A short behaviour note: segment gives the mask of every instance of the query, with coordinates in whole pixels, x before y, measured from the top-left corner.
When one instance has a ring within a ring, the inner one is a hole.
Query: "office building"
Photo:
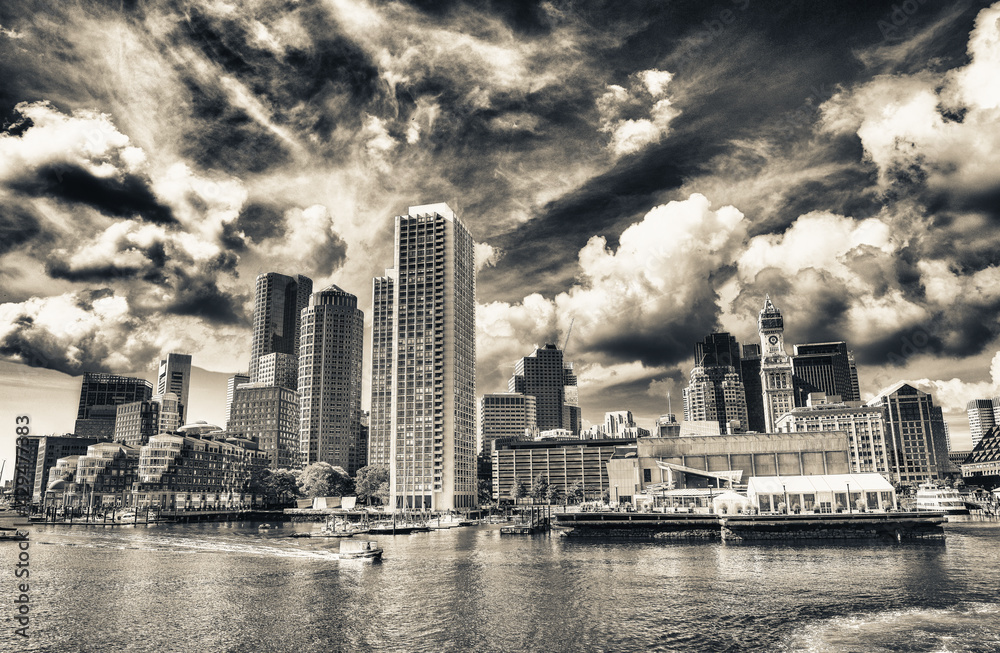
[[[114,425],[118,405],[138,401],[149,400],[152,395],[153,385],[145,379],[102,373],[84,373],[82,384],[77,419],[74,429],[74,434],[83,437],[91,437],[96,439],[111,440],[114,434]]]
[[[155,394],[162,397],[170,393],[174,393],[180,405],[180,425],[184,423],[189,397],[192,356],[185,354],[169,353],[165,359],[160,360]]]
[[[764,416],[764,431],[770,433],[775,431],[777,420],[794,407],[794,395],[792,363],[784,348],[783,335],[783,320],[782,315],[767,296],[758,319],[758,332],[760,337],[761,355],[760,374]]]
[[[307,306],[312,290],[312,280],[301,275],[293,277],[271,272],[258,275],[256,280],[249,380],[254,383],[262,382],[275,386],[274,377],[290,367],[297,371],[297,363],[291,364],[287,360],[270,359],[269,377],[266,381],[261,376],[260,362],[263,357],[274,353],[290,355],[297,361],[299,347],[300,313]],[[296,389],[293,384],[289,389]]]
[[[979,442],[985,433],[998,424],[1000,414],[1000,397],[990,399],[977,399],[967,403],[967,412],[973,449]]]
[[[235,391],[227,432],[234,437],[253,441],[266,456],[272,469],[293,468],[299,465],[300,438],[299,434],[300,420],[299,396],[295,390],[276,386],[249,383],[238,386]]]
[[[692,369],[689,385],[683,390],[684,404],[684,416],[686,421],[717,421],[724,432],[737,433],[747,430],[748,420],[744,386],[734,367],[719,368],[721,367],[707,368],[697,365]]]
[[[227,429],[230,419],[232,406],[235,390],[241,384],[249,383],[249,374],[237,373],[230,377],[227,382],[227,394],[225,414],[225,421],[227,425]]]
[[[364,315],[357,307],[357,298],[334,284],[311,295],[308,307],[302,311],[298,372],[301,418],[299,434],[301,463],[305,465],[322,462],[341,467],[352,475],[367,461],[367,440],[362,440],[362,414],[361,410]]]
[[[656,422],[656,428],[655,437],[680,437],[681,423],[677,421],[676,416],[672,412],[659,417]]]
[[[280,352],[273,352],[263,355],[258,359],[257,370],[257,379],[255,383],[268,386],[273,386],[291,389],[297,389],[299,370],[299,356]]]
[[[518,360],[515,364],[514,373],[508,383],[508,391],[534,396],[536,400],[536,416],[538,429],[542,431],[563,428],[579,434],[582,428],[582,416],[578,406],[578,396],[577,379],[573,369],[573,364],[564,361],[563,351],[559,349],[553,344],[547,344],[543,347],[535,349],[531,354]]]
[[[967,483],[983,483],[983,487],[995,486],[1000,479],[1000,427],[994,426],[987,430],[982,436],[972,451],[967,454],[966,458],[959,463],[963,478],[970,479]]]
[[[806,406],[794,408],[777,420],[777,432],[790,433],[839,431],[847,434],[848,438],[852,473],[879,473],[891,479],[891,474],[885,437],[885,420],[883,410],[877,407],[849,405],[843,402],[831,402],[823,393],[812,393],[807,399]]]
[[[848,351],[846,342],[830,342],[824,343],[798,344],[793,346],[792,364],[796,406],[805,406],[809,394],[822,393],[829,397],[838,396],[845,402],[856,402],[861,400],[853,358]]]
[[[390,503],[398,509],[454,510],[477,505],[476,459],[475,344],[475,270],[474,241],[465,226],[445,203],[411,207],[407,215],[395,217],[394,265],[385,278],[375,282],[374,346],[379,349],[381,336],[391,331],[392,349],[383,347],[372,355],[373,364],[380,366],[390,359],[392,368],[373,370],[373,430],[370,450],[376,455],[387,446],[382,438],[388,438],[390,469]],[[380,373],[390,384],[389,409],[385,405],[384,389],[376,386]],[[388,430],[379,421],[388,412],[390,418]],[[387,305],[386,290],[391,290],[391,305]]]
[[[536,400],[534,396],[517,393],[494,393],[483,395],[480,399],[479,415],[480,419],[479,438],[477,450],[481,453],[491,454],[493,442],[501,438],[508,440],[532,440],[539,433],[536,420]]]
[[[941,408],[934,406],[933,397],[901,381],[887,389],[868,402],[868,406],[881,408],[886,418],[886,442],[889,462],[894,482],[913,484],[944,479],[951,465],[948,459],[944,422]]]

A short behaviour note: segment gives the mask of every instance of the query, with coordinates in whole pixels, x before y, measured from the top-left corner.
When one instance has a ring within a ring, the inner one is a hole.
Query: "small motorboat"
[[[258,526],[258,531],[262,531],[271,530],[275,528],[275,527],[268,523],[263,523]]]
[[[360,559],[381,560],[383,554],[383,550],[376,541],[364,540],[342,540],[340,546],[339,557],[342,559]]]

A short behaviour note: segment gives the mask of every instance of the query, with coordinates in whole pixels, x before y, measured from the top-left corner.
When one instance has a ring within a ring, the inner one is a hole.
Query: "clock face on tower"
[[[778,336],[774,335],[772,335],[768,338],[768,342],[772,345],[777,345],[779,341],[779,340]]]

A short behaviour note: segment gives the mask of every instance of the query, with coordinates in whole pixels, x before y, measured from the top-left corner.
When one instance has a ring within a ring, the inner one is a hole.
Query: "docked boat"
[[[126,512],[116,517],[115,520],[119,522],[132,522],[136,520],[137,516],[135,512]]]
[[[957,489],[938,486],[932,483],[923,483],[918,486],[915,506],[917,511],[928,511],[941,512],[952,515],[969,515],[969,510]]]
[[[364,540],[343,540],[340,544],[339,558],[344,559],[363,559],[380,560],[383,554],[383,550],[376,541]]]
[[[412,525],[394,524],[390,521],[374,522],[367,531],[371,534],[409,534],[416,531],[416,527]]]
[[[447,514],[449,515],[443,515],[429,521],[427,524],[430,529],[437,530],[441,530],[459,527],[472,525],[473,522],[455,515]]]
[[[275,527],[268,523],[263,523],[258,526],[258,531],[273,530]]]
[[[0,541],[23,541],[28,539],[28,532],[14,529],[0,529]]]

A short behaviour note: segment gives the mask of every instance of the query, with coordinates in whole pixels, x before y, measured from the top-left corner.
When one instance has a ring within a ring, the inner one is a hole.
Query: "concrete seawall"
[[[745,515],[630,513],[581,513],[553,515],[553,527],[567,537],[630,539],[748,541],[767,540],[868,539],[919,539],[944,537],[943,525],[946,520],[942,513],[874,513],[795,515]]]

